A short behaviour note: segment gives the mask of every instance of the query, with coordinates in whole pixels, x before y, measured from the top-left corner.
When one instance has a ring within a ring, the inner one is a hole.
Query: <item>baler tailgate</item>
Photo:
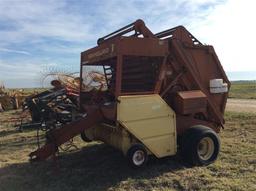
[[[179,64],[185,67],[187,72],[187,76],[190,80],[193,79],[193,80],[186,84],[188,86],[187,89],[194,90],[195,87],[203,92],[206,96],[207,101],[208,105],[211,115],[216,123],[223,125],[224,123],[224,119],[223,114],[226,103],[227,93],[219,95],[213,94],[210,93],[209,84],[210,80],[218,78],[224,79],[224,81],[230,84],[219,62],[216,58],[216,54],[211,46],[198,48],[196,50],[197,52],[192,48],[184,46],[180,41],[174,39],[172,42],[172,47]]]

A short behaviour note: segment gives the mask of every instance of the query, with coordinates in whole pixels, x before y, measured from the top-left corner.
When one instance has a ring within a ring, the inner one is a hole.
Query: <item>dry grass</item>
[[[231,83],[231,88],[229,93],[229,97],[231,98],[246,99],[256,99],[256,81],[234,81],[232,82]]]
[[[24,90],[22,91],[26,94],[30,94],[39,93],[48,89],[49,88],[12,88],[10,89],[6,89],[6,92],[10,93],[13,92],[21,90]]]
[[[146,168],[141,170],[133,170],[128,167],[124,158],[120,152],[115,150],[108,146],[98,143],[87,144],[81,141],[79,137],[75,138],[75,142],[79,149],[71,151],[67,153],[61,153],[57,161],[51,160],[39,163],[29,163],[27,155],[36,148],[35,130],[27,130],[20,132],[11,125],[1,123],[1,120],[5,119],[9,116],[15,116],[15,111],[1,113],[0,118],[0,191],[11,190],[59,190],[63,191],[70,190],[172,190],[256,190],[256,142],[255,138],[256,126],[256,115],[247,113],[226,113],[226,129],[221,133],[222,149],[218,160],[212,165],[205,167],[197,167],[191,168],[181,161],[180,156],[170,157],[159,160],[152,158]]]

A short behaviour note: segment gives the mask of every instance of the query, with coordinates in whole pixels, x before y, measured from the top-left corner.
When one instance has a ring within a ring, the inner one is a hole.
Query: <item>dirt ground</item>
[[[228,99],[226,109],[227,111],[242,112],[251,112],[256,113],[256,100],[254,99]]]
[[[250,112],[237,112],[242,110],[236,106],[235,108],[236,112],[231,111],[226,112],[225,117],[226,121],[225,128],[220,134],[221,144],[221,150],[218,158],[216,162],[208,166],[202,167],[192,167],[185,163],[179,155],[162,159],[150,158],[149,162],[145,168],[138,170],[131,169],[127,164],[126,160],[122,153],[105,144],[94,142],[88,144],[81,141],[79,136],[74,139],[75,146],[77,147],[65,152],[61,152],[56,161],[51,159],[43,162],[31,163],[28,160],[28,154],[37,148],[36,135],[35,129],[25,129],[21,132],[15,127],[15,123],[10,124],[5,122],[8,119],[17,118],[17,111],[4,112],[0,114],[0,191],[27,191],[31,190],[44,191],[55,191],[88,190],[96,191],[107,190],[117,190],[121,191],[130,190],[193,190],[229,190],[256,191],[256,143],[255,139],[256,125],[256,113]],[[246,105],[242,100],[238,107],[246,107],[254,104],[254,101]],[[228,107],[233,106],[229,104],[234,100],[229,100]]]

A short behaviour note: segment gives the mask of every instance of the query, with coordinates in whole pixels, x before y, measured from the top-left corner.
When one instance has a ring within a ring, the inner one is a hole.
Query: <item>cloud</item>
[[[102,1],[97,3],[93,3],[86,1],[54,1],[52,0],[38,1],[23,0],[12,3],[5,1],[0,1],[0,18],[5,18],[1,23],[7,23],[13,30],[0,30],[0,40],[3,42],[11,42],[16,43],[26,41],[32,41],[36,42],[45,38],[49,38],[72,42],[91,41],[96,41],[99,35],[103,35],[139,18],[145,19],[148,24],[158,31],[171,26],[171,24],[187,24],[192,20],[203,16],[208,12],[206,9],[217,4],[216,1],[211,0],[206,2],[201,0],[168,0],[150,1],[133,0],[120,2],[116,0]],[[205,10],[201,10],[202,6],[205,6]]]
[[[256,13],[254,9],[256,5],[256,1],[244,0],[243,1],[237,0],[230,0],[225,3],[217,5],[204,19],[199,22],[193,22],[190,27],[193,32],[205,43],[214,45],[215,49],[222,64],[227,71],[256,71],[256,61],[254,54],[255,50],[256,38],[256,26],[252,23],[255,23]]]
[[[46,63],[35,60],[27,59],[22,61],[14,59],[12,62],[4,61],[5,60],[0,60],[0,69],[1,67],[0,76],[0,81],[3,81],[6,86],[7,87],[12,88],[33,87],[42,87],[42,79],[43,75],[51,70],[59,68],[57,63],[49,63],[51,62]]]
[[[6,41],[15,43],[20,42],[27,40],[36,40],[45,38],[49,37],[67,41],[78,41],[82,39],[87,39],[89,36],[87,31],[89,30],[86,18],[82,17],[82,16],[75,13],[68,13],[67,9],[69,5],[68,2],[62,1],[53,1],[49,0],[43,1],[36,1],[23,0],[19,1],[14,1],[12,4],[8,1],[0,1],[0,18],[4,18],[3,23],[9,23],[14,26],[14,30],[4,30],[0,31],[0,37],[2,41]]]
[[[51,63],[47,64],[35,62],[34,63],[30,61],[27,60],[21,61],[12,62],[12,63],[6,61],[0,60],[1,76],[5,76],[5,79],[9,80],[14,78],[18,80],[18,79],[29,78],[37,78],[39,73],[47,66],[51,66]]]
[[[15,50],[4,48],[0,48],[0,52],[5,52],[14,53],[27,55],[31,55],[29,52],[20,50]]]
[[[41,71],[44,64],[49,64],[54,63],[55,67],[60,68],[68,67],[78,71],[79,67],[80,52],[96,45],[96,42],[98,38],[134,21],[139,18],[143,19],[149,28],[155,33],[179,25],[183,25],[202,42],[214,45],[218,55],[225,69],[230,71],[249,70],[256,70],[255,57],[254,59],[255,30],[253,18],[256,17],[254,9],[255,5],[254,1],[224,0],[160,0],[156,1],[152,0],[133,0],[121,2],[117,0],[99,1],[73,1],[65,0],[61,1],[49,0],[41,0],[37,1],[29,0],[11,0],[9,1],[0,1],[0,65],[10,65],[1,68],[0,73],[0,78],[16,81],[23,79],[27,76],[30,79],[37,78],[35,74]]]

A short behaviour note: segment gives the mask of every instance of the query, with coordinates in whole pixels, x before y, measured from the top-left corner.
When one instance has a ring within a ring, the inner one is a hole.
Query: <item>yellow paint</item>
[[[155,94],[153,95],[141,95],[125,96],[121,96],[117,99],[120,101],[117,108],[117,119],[121,125],[125,128],[145,145],[149,151],[159,158],[166,156],[175,155],[177,146],[176,141],[176,126],[175,113],[159,95]]]
[[[125,129],[123,127],[119,127],[107,125],[103,123],[101,124],[99,124],[85,130],[85,133],[88,138],[95,141],[101,141],[114,147],[122,151],[124,155],[126,154],[131,145],[136,143],[136,140],[130,137],[130,133]]]

